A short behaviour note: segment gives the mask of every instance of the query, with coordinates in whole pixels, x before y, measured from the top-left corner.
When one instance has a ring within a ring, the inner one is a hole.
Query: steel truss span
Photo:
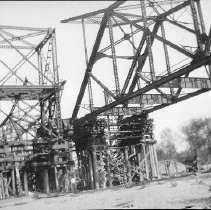
[[[80,123],[89,119],[95,116],[102,116],[121,115],[128,116],[136,114],[148,113],[195,96],[210,90],[210,77],[211,69],[210,65],[211,59],[210,53],[211,33],[207,33],[204,22],[201,7],[199,0],[179,0],[177,1],[146,0],[142,1],[117,1],[107,8],[62,20],[61,23],[78,23],[82,25],[82,29],[86,63],[87,65],[76,103],[72,114],[72,118],[76,123]],[[89,49],[90,43],[89,35],[94,33],[96,29],[96,37],[92,49]]]
[[[70,163],[67,151],[69,150],[68,142],[64,136],[63,122],[61,118],[60,102],[61,92],[66,81],[59,81],[57,58],[56,39],[55,29],[12,26],[4,26],[0,25],[0,66],[1,70],[0,81],[0,169],[0,199],[4,199],[16,195],[28,194],[28,190],[33,191],[35,190],[49,192],[59,188],[57,168],[63,168],[64,164]],[[61,156],[61,151],[64,152]]]

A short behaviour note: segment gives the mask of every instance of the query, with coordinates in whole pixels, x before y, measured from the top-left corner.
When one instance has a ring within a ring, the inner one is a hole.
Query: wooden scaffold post
[[[29,195],[28,190],[28,184],[27,171],[25,170],[24,169],[23,174],[24,188],[25,195],[28,196]]]
[[[97,161],[97,156],[96,149],[97,148],[93,147],[93,152],[92,150],[93,154],[93,171],[94,183],[94,187],[95,189],[99,189],[98,179],[98,175],[97,170],[98,172]]]
[[[149,171],[147,158],[146,149],[146,143],[143,143],[142,145],[144,158],[145,166],[146,178],[149,179]]]
[[[49,180],[48,172],[48,168],[44,168],[43,171],[43,178],[44,184],[43,182],[44,186],[44,192],[46,193],[50,193]]]
[[[95,185],[94,187],[94,179],[93,175],[94,177],[93,172],[93,163],[92,159],[94,159],[92,157],[93,155],[91,150],[88,150],[88,154],[89,164],[89,172],[90,176],[89,174],[90,180],[90,185],[91,189],[94,189]]]

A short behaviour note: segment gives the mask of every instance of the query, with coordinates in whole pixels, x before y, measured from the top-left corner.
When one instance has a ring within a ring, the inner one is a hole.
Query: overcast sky
[[[81,32],[81,26],[77,26],[73,24],[61,24],[60,20],[96,10],[106,7],[112,3],[109,1],[46,1],[28,1],[0,1],[0,17],[1,25],[29,26],[36,27],[55,27],[57,35],[58,58],[60,78],[67,81],[63,94],[62,103],[62,114],[63,118],[71,117],[73,109],[85,71],[85,64],[83,47],[82,34],[79,34],[79,29]],[[164,128],[168,127],[177,132],[181,126],[188,122],[191,118],[204,117],[211,117],[211,92],[209,92],[168,107],[150,114],[151,117],[154,118],[156,139],[159,139],[159,134]],[[207,31],[210,29],[211,23],[211,0],[201,0],[202,8],[206,25]]]

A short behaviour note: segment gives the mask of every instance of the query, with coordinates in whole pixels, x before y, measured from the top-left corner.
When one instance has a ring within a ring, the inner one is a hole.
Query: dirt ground
[[[190,175],[190,176],[160,181],[156,181],[143,185],[139,185],[127,187],[118,186],[111,189],[86,191],[73,194],[71,193],[49,197],[45,197],[41,195],[36,199],[34,195],[27,198],[17,198],[0,201],[0,208],[8,210],[45,210],[88,209],[110,209],[135,208],[133,209],[141,208],[154,209],[165,208],[169,209],[172,208],[176,209],[187,208],[211,208],[211,192],[209,192],[211,184],[211,173],[205,173],[207,174]]]

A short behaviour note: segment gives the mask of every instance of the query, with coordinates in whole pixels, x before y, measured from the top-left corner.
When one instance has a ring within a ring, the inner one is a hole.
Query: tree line
[[[182,151],[177,153],[176,144],[177,140],[178,142],[178,136],[176,137],[174,132],[171,129],[167,128],[162,131],[160,135],[160,141],[158,142],[157,149],[158,160],[162,160],[175,159],[183,163],[187,161],[196,161],[203,165],[211,162],[211,118],[195,118],[190,120],[187,124],[182,126],[180,130],[182,135],[179,138],[188,146]]]

